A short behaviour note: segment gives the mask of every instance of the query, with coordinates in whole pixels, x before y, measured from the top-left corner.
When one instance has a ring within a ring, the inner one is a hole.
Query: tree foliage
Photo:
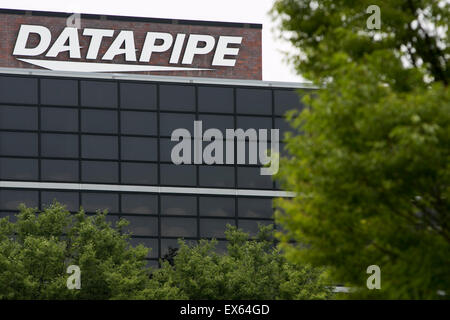
[[[118,230],[126,225],[125,221],[118,222],[117,228],[113,228],[106,220],[106,213],[99,213],[94,216],[88,216],[82,211],[72,216],[62,205],[55,203],[38,213],[36,209],[21,206],[16,222],[10,222],[8,218],[0,219],[0,299],[126,299],[134,297],[137,293],[147,287],[149,277],[145,259],[148,249],[141,246],[134,248],[130,246],[127,240],[129,236],[121,234]],[[69,276],[66,272],[68,265],[78,265],[81,270],[81,290],[69,290],[65,284]]]
[[[198,244],[190,246],[180,239],[180,247],[171,265],[168,261],[163,262],[162,268],[153,272],[152,281],[157,283],[152,287],[157,288],[169,283],[173,287],[179,290],[179,296],[188,299],[212,299],[247,300],[258,299],[262,300],[273,299],[323,299],[331,297],[331,292],[322,279],[322,271],[308,266],[299,266],[287,262],[274,245],[273,238],[273,231],[271,227],[262,227],[255,239],[251,239],[248,234],[229,226],[226,235],[228,242],[226,253],[218,253],[216,249],[217,241],[200,240]],[[150,294],[158,294],[158,290],[153,290]]]
[[[279,178],[285,188],[296,192],[296,198],[280,200],[276,220],[284,226],[285,232],[280,235],[283,247],[292,261],[328,268],[330,277],[335,283],[343,283],[356,289],[352,297],[415,298],[440,298],[443,290],[450,297],[450,115],[448,23],[449,5],[441,1],[396,0],[380,2],[382,26],[380,30],[368,30],[366,9],[373,1],[333,1],[277,0],[272,13],[280,21],[282,30],[289,31],[292,43],[299,48],[300,53],[291,58],[297,71],[322,87],[313,93],[303,93],[303,100],[308,107],[301,112],[291,112],[288,116],[297,133],[288,135],[289,156],[281,161]],[[381,269],[381,290],[366,290],[366,267],[377,264]]]
[[[226,253],[219,253],[216,249],[217,241],[201,240],[198,244],[190,245],[180,239],[180,248],[171,252],[162,262],[162,269],[147,268],[145,258],[149,250],[141,245],[134,248],[128,242],[130,235],[121,232],[127,221],[121,220],[113,227],[106,219],[106,212],[99,212],[94,216],[87,216],[82,210],[76,214],[71,214],[60,204],[56,202],[41,212],[22,205],[14,223],[7,218],[0,219],[0,299],[200,299],[321,299],[330,297],[331,291],[324,283],[321,270],[307,266],[297,266],[287,262],[274,245],[273,230],[269,227],[264,227],[255,239],[250,239],[248,234],[231,227],[227,232],[229,242]],[[81,290],[69,290],[66,285],[69,276],[66,272],[68,265],[78,265],[81,271]]]

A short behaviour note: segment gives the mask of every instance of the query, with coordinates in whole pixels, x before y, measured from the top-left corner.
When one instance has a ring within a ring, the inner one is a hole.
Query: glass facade
[[[215,128],[220,130],[242,128],[291,130],[282,116],[288,109],[302,109],[295,88],[255,87],[241,85],[185,84],[151,81],[129,81],[121,80],[5,75],[0,75],[0,181],[115,185],[168,187],[166,191],[156,192],[79,190],[75,187],[58,190],[1,187],[0,192],[0,217],[14,213],[20,203],[43,209],[55,199],[65,204],[70,211],[77,211],[80,205],[89,213],[105,209],[109,211],[111,222],[123,217],[130,221],[128,229],[133,234],[132,244],[142,243],[152,248],[147,258],[154,263],[166,253],[169,246],[176,246],[176,239],[182,237],[192,241],[202,238],[217,238],[224,247],[224,231],[227,224],[234,225],[252,233],[256,231],[258,223],[267,224],[272,223],[272,200],[270,196],[217,195],[213,192],[194,192],[200,188],[211,190],[278,190],[270,176],[260,176],[260,165],[240,164],[203,165],[192,164],[176,165],[171,162],[170,153],[176,142],[170,140],[172,130],[185,127],[193,134],[193,121],[202,120],[204,129]],[[170,191],[170,187],[183,187],[183,194]]]

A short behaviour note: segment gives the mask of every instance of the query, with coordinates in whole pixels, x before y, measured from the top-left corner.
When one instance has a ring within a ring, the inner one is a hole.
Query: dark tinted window
[[[194,218],[161,218],[161,235],[171,237],[197,237],[197,220]]]
[[[157,161],[157,138],[129,137],[121,137],[121,156],[123,160],[128,160],[153,161]]]
[[[37,124],[38,120],[37,113],[37,107],[4,106],[0,106],[0,129],[14,129],[37,130]]]
[[[122,183],[131,184],[135,184],[154,185],[158,183],[157,178],[158,173],[157,170],[157,164],[137,163],[133,163],[121,162],[121,179]]]
[[[127,216],[123,218],[130,222],[129,225],[124,228],[126,232],[128,232],[136,236],[158,236],[158,218],[142,216]]]
[[[296,133],[296,130],[290,126],[289,122],[286,119],[282,118],[276,118],[275,121],[275,127],[279,129],[280,129],[279,136],[280,140],[284,140],[285,138],[285,134],[288,132]]]
[[[157,135],[157,117],[156,113],[150,112],[140,112],[126,111],[121,113],[121,130],[122,134],[128,134],[151,135]]]
[[[17,210],[19,205],[23,203],[28,207],[38,207],[38,191],[16,190],[10,190],[0,189],[0,210]]]
[[[160,85],[160,106],[161,110],[187,111],[195,111],[195,89],[193,86],[179,85]]]
[[[127,214],[149,214],[156,215],[158,212],[158,200],[156,195],[142,194],[122,194],[121,197],[122,213]]]
[[[134,248],[140,244],[144,246],[149,249],[147,256],[147,258],[158,258],[158,252],[159,254],[158,245],[158,239],[138,238],[131,238],[129,241]]]
[[[200,115],[198,119],[202,121],[202,124],[203,132],[210,128],[214,128],[219,129],[222,133],[224,137],[226,133],[226,129],[233,129],[235,128],[234,123],[234,117],[232,116],[214,115]]]
[[[182,143],[186,143],[186,145],[190,145],[191,154],[190,152],[189,162],[193,162],[194,149],[194,145],[193,140],[186,140],[182,139],[179,141],[172,141],[168,138],[161,138],[160,141],[160,160],[163,161],[168,162],[172,162],[171,155],[173,149],[177,144]],[[178,155],[178,151],[176,156],[185,156],[180,150],[181,155]]]
[[[234,167],[218,166],[200,166],[199,177],[200,181],[199,182],[200,186],[209,187],[227,187],[232,188],[235,186],[234,171]]]
[[[67,210],[72,211],[78,211],[79,209],[79,194],[75,192],[53,192],[43,191],[41,192],[42,206],[45,207],[51,205],[53,202],[55,200],[64,205],[65,205]]]
[[[272,127],[272,118],[270,117],[264,117],[244,116],[238,116],[237,119],[237,128],[240,128],[244,130],[251,128],[255,129],[258,135],[259,135],[258,129],[268,129],[267,136],[270,137],[270,130]]]
[[[38,160],[30,159],[6,158],[0,158],[0,179],[30,180],[38,180]]]
[[[118,163],[114,162],[90,161],[82,161],[82,181],[86,182],[103,183],[114,183],[118,182]]]
[[[232,88],[212,87],[198,87],[198,96],[199,112],[233,113],[234,109],[233,104],[234,103],[233,90]]]
[[[78,131],[78,110],[74,109],[66,108],[47,108],[43,107],[41,110],[41,129],[49,131],[63,131],[74,132]]]
[[[86,212],[96,212],[97,210],[101,211],[105,209],[110,213],[118,213],[118,195],[111,193],[82,193],[82,206]]]
[[[239,220],[238,223],[239,228],[246,232],[250,234],[250,236],[254,236],[258,233],[259,227],[259,225],[266,225],[273,224],[273,222],[271,221],[265,221],[245,220]]]
[[[46,79],[42,79],[40,89],[41,87],[41,103],[51,105],[57,105],[78,106],[78,84],[77,80]]]
[[[82,106],[93,107],[103,107],[110,108],[117,107],[117,84],[113,82],[99,81],[81,81],[81,102]]]
[[[235,216],[235,198],[215,197],[211,197],[203,196],[199,198],[200,211],[200,215],[205,216],[226,216],[231,217]]]
[[[165,185],[182,186],[196,186],[196,170],[195,166],[191,165],[178,165],[160,164],[161,176],[161,184]]]
[[[2,155],[33,156],[37,156],[38,152],[37,134],[35,133],[4,132],[0,132],[0,154]]]
[[[269,115],[272,114],[272,102],[271,91],[267,89],[247,89],[237,88],[236,91],[236,107],[237,113],[260,114],[265,114]]]
[[[194,125],[195,115],[187,114],[165,113],[160,113],[160,135],[164,136],[168,136],[170,137],[175,129],[182,128],[187,129],[192,137],[194,133],[193,131]]]
[[[274,90],[274,102],[275,104],[274,109],[275,115],[283,115],[286,111],[294,109],[300,110],[304,107],[300,101],[300,97],[297,92],[289,90]]]
[[[239,217],[244,217],[267,218],[272,218],[273,213],[272,204],[272,198],[238,198],[238,213]]]
[[[163,195],[161,198],[161,215],[197,215],[197,200],[195,196],[182,196]]]
[[[269,189],[273,188],[273,183],[270,175],[260,175],[260,167],[238,167],[238,173],[237,171],[238,179],[238,188],[261,189]]]
[[[224,233],[226,229],[226,225],[228,224],[232,225],[236,225],[235,224],[234,220],[224,219],[200,219],[200,237],[222,238],[226,238]]]
[[[78,161],[70,160],[41,160],[41,170],[42,180],[47,181],[64,181],[71,182],[78,181],[79,177],[79,168]]]
[[[118,120],[116,111],[100,110],[81,110],[81,130],[85,132],[100,133],[118,133]]]
[[[42,156],[47,157],[65,157],[74,158],[78,157],[78,135],[62,134],[41,134],[41,152]]]
[[[118,159],[118,141],[117,137],[108,136],[104,136],[84,135],[82,138],[82,157],[85,158],[110,159]]]
[[[37,79],[28,77],[12,77],[0,76],[0,102],[5,103],[15,103],[34,104],[38,104]]]
[[[126,109],[156,109],[156,85],[143,83],[121,83],[120,86],[121,104],[121,108]]]

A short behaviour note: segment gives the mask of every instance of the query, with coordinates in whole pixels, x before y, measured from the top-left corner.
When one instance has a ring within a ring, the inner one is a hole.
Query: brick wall
[[[86,60],[85,58],[91,37],[82,36],[82,28],[92,28],[115,29],[114,38],[103,38],[98,57],[102,57],[120,30],[134,30],[135,46],[140,54],[147,31],[172,33],[175,39],[177,33],[186,33],[185,46],[189,34],[205,34],[214,36],[217,42],[219,36],[243,36],[238,57],[237,55],[235,67],[213,66],[215,70],[207,71],[165,71],[139,72],[139,74],[182,76],[262,80],[261,25],[230,24],[222,23],[206,23],[160,19],[129,18],[125,19],[112,16],[81,15],[81,28],[78,32],[81,46],[81,59],[71,59],[69,61],[113,63],[119,63],[128,64],[123,55],[119,55],[111,62],[99,60]],[[46,27],[52,32],[52,45],[66,25],[66,18],[71,14],[36,12],[27,13],[20,11],[0,10],[0,67],[25,68],[39,68],[39,67],[17,60],[21,56],[12,55],[19,29],[21,24],[41,25]],[[174,66],[204,68],[211,68],[214,51],[206,55],[196,55],[192,65],[174,64],[169,64],[171,50],[161,53],[152,53],[150,65],[167,66]],[[68,52],[62,52],[55,58],[44,57],[48,49],[41,56],[33,57],[21,57],[27,58],[53,60],[69,60]],[[31,34],[27,47],[33,47],[39,40],[39,36]],[[145,63],[133,62],[132,64],[146,65]],[[181,56],[183,58],[184,48]]]

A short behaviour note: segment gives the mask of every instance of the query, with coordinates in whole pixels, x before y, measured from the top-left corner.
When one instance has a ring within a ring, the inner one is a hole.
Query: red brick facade
[[[198,77],[221,78],[262,80],[261,26],[257,25],[187,21],[166,20],[162,19],[122,18],[111,16],[81,15],[81,28],[78,32],[81,49],[81,59],[70,59],[70,61],[130,64],[124,59],[124,55],[119,55],[111,62],[99,60],[85,60],[91,37],[82,35],[82,29],[87,28],[115,29],[113,38],[104,38],[98,56],[101,57],[109,47],[120,30],[133,30],[136,49],[140,53],[147,32],[164,32],[171,33],[175,39],[176,33],[212,35],[216,40],[216,47],[219,36],[239,36],[243,37],[241,45],[230,45],[240,48],[234,67],[215,66],[211,67],[214,51],[206,55],[196,55],[190,67],[203,68],[211,68],[215,70],[203,71],[165,71],[139,72],[139,74],[145,74]],[[52,33],[52,45],[66,25],[66,19],[71,14],[35,12],[27,13],[19,11],[0,10],[0,67],[23,68],[41,68],[18,60],[16,58],[29,58],[12,55],[19,29],[21,24],[46,26]],[[169,64],[171,48],[168,52],[152,54],[150,64],[160,66],[174,66],[187,67],[182,64]],[[30,57],[34,59],[59,60],[69,60],[68,52],[62,52],[55,58],[44,57],[48,49],[41,56]],[[31,34],[27,47],[32,47],[40,39],[37,35]],[[132,64],[145,65],[145,63],[133,62]],[[187,40],[185,39],[183,51]]]

